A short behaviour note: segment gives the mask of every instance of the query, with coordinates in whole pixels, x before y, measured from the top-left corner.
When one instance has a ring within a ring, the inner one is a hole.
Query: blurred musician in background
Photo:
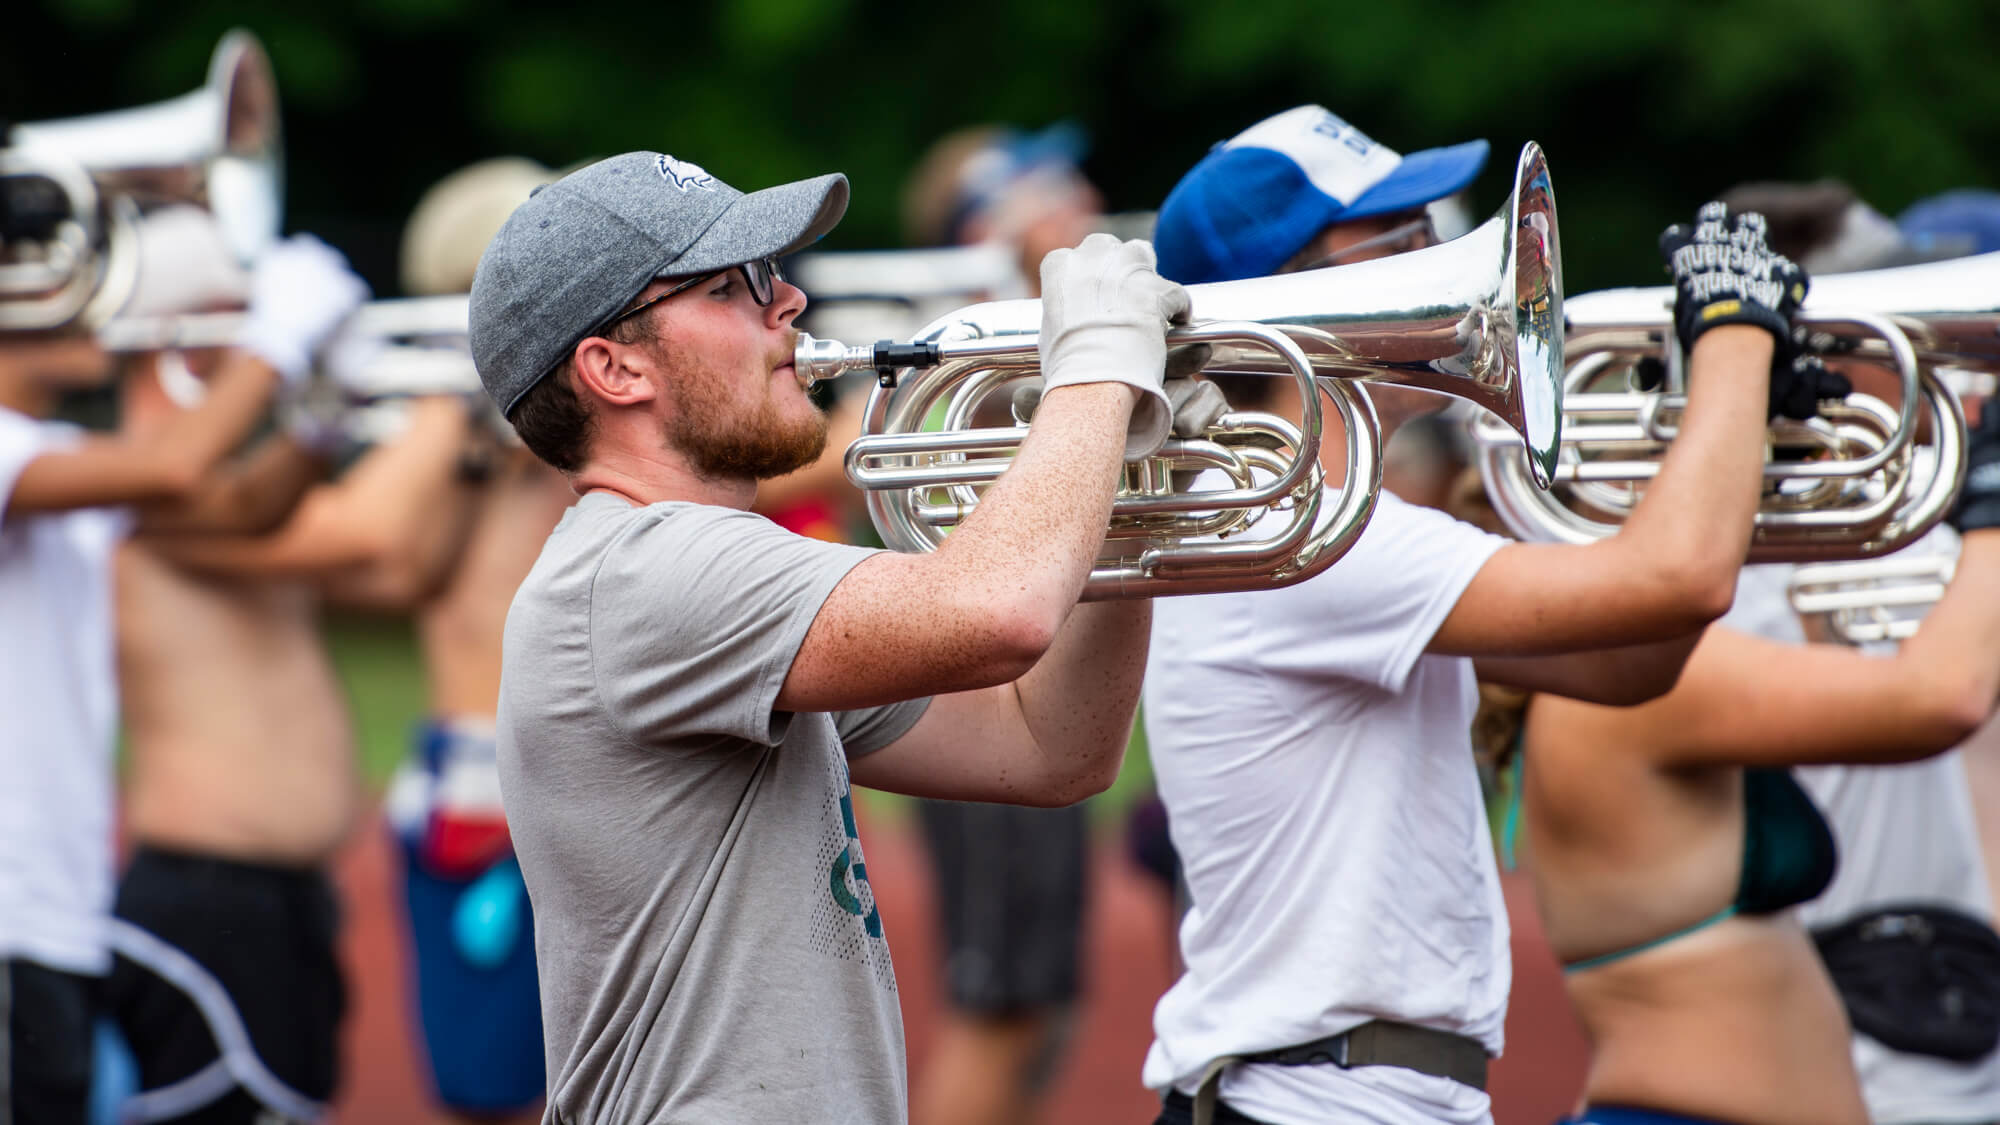
[[[1088,803],[1056,808],[924,800],[918,810],[934,874],[947,1010],[912,1093],[911,1118],[918,1125],[981,1125],[1030,1120],[1059,1072],[1080,987],[1081,936],[1089,852]],[[1041,260],[1052,250],[1074,246],[1093,231],[1102,217],[1102,198],[1080,171],[1084,141],[1075,127],[1060,123],[1034,134],[1000,126],[957,130],[933,144],[904,187],[905,238],[912,246],[999,245],[1014,248],[1025,288],[989,297],[1037,296]]]
[[[1901,233],[1918,254],[1928,259],[2000,252],[2000,192],[1978,189],[1956,189],[1920,200],[1904,210],[1896,220]]]
[[[154,425],[95,435],[48,419],[65,393],[104,387],[115,370],[85,324],[70,321],[41,328],[0,331],[0,635],[7,637],[0,665],[0,796],[0,1113],[19,1121],[82,1122],[91,1078],[91,1033],[97,980],[112,967],[106,924],[112,901],[113,754],[118,694],[113,645],[112,560],[118,544],[133,528],[248,530],[282,517],[290,498],[247,477],[231,455],[262,418],[287,376],[258,346],[231,349],[219,358],[205,400]],[[235,266],[208,273],[186,266],[181,251],[208,221],[199,212],[167,210],[138,221],[139,274],[124,310],[151,313],[195,311],[214,301],[243,298]],[[55,185],[18,165],[0,180],[0,261],[44,261],[39,247],[70,217],[49,206]],[[280,353],[302,346],[290,325],[265,338]]]
[[[1874,1125],[2000,1121],[2000,936],[1995,936],[1989,876],[1970,800],[1965,756],[1956,748],[1924,760],[1891,765],[1808,765],[1792,772],[1824,814],[1837,846],[1840,865],[1825,892],[1800,907],[1799,918],[1820,944],[1853,1026],[1851,1054]],[[2000,197],[1978,192],[1949,193],[1911,206],[1891,225],[1836,180],[1810,184],[1766,183],[1733,188],[1723,198],[1752,200],[1772,213],[1774,248],[1804,261],[1839,262],[1851,269],[1872,269],[2000,249]],[[1726,625],[1780,645],[1827,639],[1793,612],[1785,596],[1793,566],[1747,567]],[[1958,537],[1940,528],[1891,558],[1959,555]],[[1888,371],[1867,372],[1850,359],[1841,365],[1858,386],[1878,392],[1894,381]],[[1877,644],[1863,650],[1877,657],[1895,654],[1894,644]],[[1978,417],[1980,402],[1967,400],[1968,417]],[[1870,674],[1883,675],[1889,666],[1874,664]]]
[[[1803,280],[1731,307],[1744,323],[1717,318],[1692,357],[1694,395],[1676,449],[1621,534],[1591,545],[1516,545],[1385,494],[1355,547],[1323,576],[1277,591],[1160,600],[1145,693],[1147,736],[1192,901],[1180,935],[1186,970],[1157,1006],[1144,1082],[1167,1095],[1160,1120],[1304,1125],[1341,1115],[1393,1123],[1490,1121],[1485,1069],[1499,1052],[1510,976],[1508,927],[1468,733],[1480,676],[1609,703],[1633,703],[1669,689],[1701,628],[1727,608],[1755,510],[1776,340]],[[1400,156],[1316,105],[1270,117],[1209,153],[1167,197],[1155,236],[1163,265],[1184,281],[1217,281],[1422,246],[1428,202],[1465,186],[1486,158],[1483,142]],[[1407,388],[1368,386],[1385,432],[1444,401]],[[1757,297],[1750,277],[1719,270],[1706,279],[1718,292]],[[1730,237],[1712,214],[1702,237]],[[1761,252],[1754,227],[1743,229],[1744,249]],[[1322,446],[1341,447],[1335,424]]]
[[[1892,655],[1807,643],[1784,597],[1790,567],[1749,567],[1730,613],[1704,634],[1673,691],[1640,707],[1608,708],[1542,695],[1529,698],[1522,738],[1523,840],[1546,929],[1594,1051],[1579,1122],[1589,1125],[1861,1125],[1873,1121],[1989,1121],[1997,1111],[1989,1057],[1999,1026],[1993,993],[2000,959],[1960,770],[1935,757],[1972,735],[2000,699],[2000,582],[2000,482],[1978,467],[2000,463],[2000,409],[1990,402],[1970,437],[1972,470],[1951,521],[1964,535],[1957,575],[1923,626]],[[1850,1040],[1842,994],[1865,1034]],[[1871,1075],[1866,1105],[1855,1063]]]
[[[462,550],[442,581],[412,606],[428,682],[429,715],[392,784],[386,810],[400,842],[418,1019],[434,1092],[448,1122],[478,1121],[530,1114],[544,1093],[544,1062],[532,916],[501,808],[494,738],[502,637],[508,606],[556,523],[576,497],[565,479],[522,446],[495,411],[482,409],[501,440],[489,448],[481,486],[467,496],[472,522]],[[557,174],[524,158],[501,158],[478,162],[439,181],[421,198],[405,229],[402,256],[404,288],[412,296],[467,293],[485,245],[516,206]],[[466,392],[485,401],[466,353]]]
[[[1074,246],[1099,227],[1103,219],[1103,198],[1079,168],[1088,146],[1079,128],[1065,121],[1033,133],[1009,127],[983,126],[957,130],[936,141],[919,161],[905,185],[902,207],[905,241],[912,246],[966,246],[993,244],[1014,249],[1024,293],[992,292],[993,299],[1035,295],[1041,260],[1052,250]]]
[[[351,719],[317,626],[320,594],[384,607],[405,604],[432,587],[459,547],[467,509],[458,475],[471,417],[461,397],[413,401],[407,432],[362,456],[333,484],[314,487],[267,534],[245,537],[162,533],[131,540],[117,558],[119,661],[131,758],[125,804],[134,853],[120,885],[113,939],[119,957],[106,996],[137,1060],[141,1092],[120,1110],[133,1120],[269,1121],[318,1119],[337,1084],[337,1039],[346,994],[335,952],[338,908],[324,866],[351,830],[361,804]],[[322,346],[367,292],[332,249],[302,236],[269,251],[253,277],[243,340],[295,379],[322,362]],[[163,355],[125,380],[123,406],[134,432],[148,432],[209,395],[208,358],[191,352],[186,368]],[[322,471],[343,439],[338,421],[298,409],[287,431],[254,453],[250,469],[301,487]],[[354,383],[356,373],[335,371],[337,384]]]

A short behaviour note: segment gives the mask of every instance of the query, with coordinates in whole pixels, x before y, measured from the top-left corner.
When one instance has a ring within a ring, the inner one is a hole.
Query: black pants
[[[0,1098],[15,1125],[82,1125],[87,1119],[91,1076],[93,1007],[98,980],[17,959],[0,959],[0,1032],[6,1040],[0,1064]]]
[[[935,872],[948,998],[956,1010],[990,1017],[1066,1008],[1074,1002],[1079,988],[1080,937],[1088,857],[1088,809],[1083,805],[1049,809],[978,803],[926,800],[918,803],[920,818]]]
[[[117,898],[113,945],[118,954],[106,991],[107,1006],[118,1021],[138,1063],[142,1094],[135,1102],[146,1119],[222,1124],[317,1119],[335,1088],[339,1024],[345,1008],[344,985],[334,950],[337,916],[332,891],[323,873],[140,848],[122,879]],[[224,1060],[224,1036],[248,1046],[252,1059]]]
[[[1193,1100],[1177,1091],[1170,1091],[1165,1098],[1160,1115],[1154,1125],[1191,1125],[1193,1118]],[[1240,1113],[1218,1099],[1214,1121],[1218,1125],[1264,1125],[1259,1120]]]

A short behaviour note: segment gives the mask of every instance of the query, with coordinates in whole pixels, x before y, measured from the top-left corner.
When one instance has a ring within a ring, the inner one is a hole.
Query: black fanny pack
[[[1813,930],[1813,938],[1847,1011],[1853,1028],[1895,1050],[1963,1062],[1980,1060],[2000,1046],[2000,935],[1985,921],[1952,909],[1933,905],[1887,906],[1834,926]]]

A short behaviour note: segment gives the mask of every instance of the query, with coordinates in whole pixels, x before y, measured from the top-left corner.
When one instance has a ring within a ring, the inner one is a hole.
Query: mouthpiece
[[[834,340],[820,340],[803,331],[796,342],[794,368],[808,389],[819,381],[857,370],[872,370],[884,387],[893,386],[896,372],[905,368],[934,366],[940,362],[938,345],[928,343],[902,344],[884,341],[870,345],[850,346]]]

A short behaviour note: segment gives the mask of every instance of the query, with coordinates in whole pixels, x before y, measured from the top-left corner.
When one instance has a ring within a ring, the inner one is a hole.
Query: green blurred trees
[[[1116,209],[1149,209],[1207,146],[1273,110],[1317,100],[1403,151],[1484,135],[1496,157],[1475,191],[1479,210],[1497,205],[1518,144],[1535,138],[1550,152],[1561,208],[1570,289],[1655,280],[1652,235],[1708,196],[1741,179],[1843,177],[1889,214],[1939,189],[1999,182],[2000,7],[1987,0],[1747,0],[1729,5],[1698,0],[1552,0],[1536,5],[1409,0],[1393,5],[1274,0],[1228,5],[1190,0],[1007,0],[979,6],[906,0],[728,0],[724,3],[530,5],[516,0],[300,0],[283,5],[222,0],[16,0],[0,50],[0,116],[31,119],[135,104],[192,89],[220,32],[238,24],[258,31],[272,51],[287,107],[291,223],[342,244],[383,292],[392,291],[396,232],[421,190],[440,175],[481,156],[513,151],[559,165],[631,148],[667,148],[746,188],[838,168],[854,180],[854,208],[829,245],[857,248],[895,244],[898,184],[929,141],[972,122],[1078,120],[1096,142],[1089,168]]]

